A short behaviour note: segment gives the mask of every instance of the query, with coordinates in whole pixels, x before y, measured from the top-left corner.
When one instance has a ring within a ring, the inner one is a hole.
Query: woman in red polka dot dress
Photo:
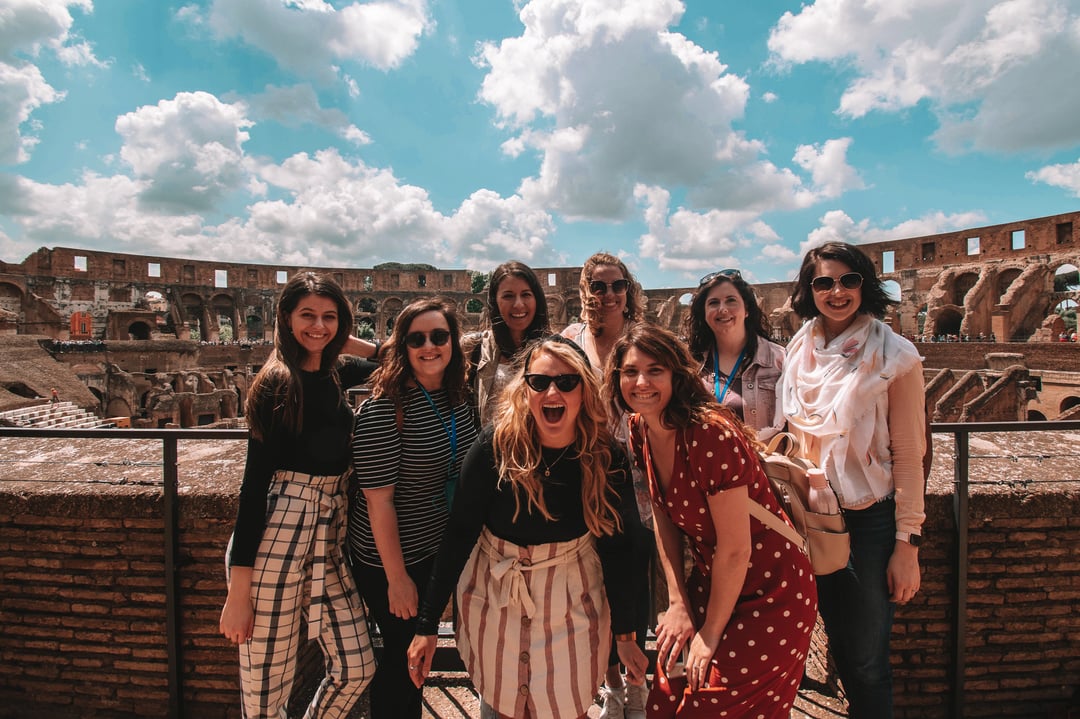
[[[817,609],[816,588],[810,563],[801,550],[748,514],[753,501],[782,517],[747,431],[732,413],[716,404],[697,378],[694,365],[683,344],[672,333],[643,323],[618,340],[608,361],[606,394],[609,402],[634,413],[630,419],[633,451],[647,473],[656,518],[655,527],[660,559],[669,586],[669,606],[657,627],[658,672],[647,705],[648,717],[691,717],[788,718],[802,677]],[[683,573],[682,536],[687,536],[694,562],[689,578]],[[680,682],[667,681],[685,649],[685,695]]]

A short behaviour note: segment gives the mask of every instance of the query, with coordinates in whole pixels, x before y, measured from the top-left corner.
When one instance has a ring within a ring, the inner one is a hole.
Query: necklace
[[[555,460],[549,464],[544,458],[541,452],[540,460],[544,467],[543,474],[546,478],[551,476],[551,468],[559,463],[573,446],[572,444],[566,446]]]

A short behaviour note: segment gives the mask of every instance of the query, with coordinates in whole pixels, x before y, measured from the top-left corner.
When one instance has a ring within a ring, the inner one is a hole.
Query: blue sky
[[[598,249],[621,254],[646,287],[685,286],[718,267],[738,267],[756,282],[788,280],[806,248],[828,239],[868,242],[936,233],[1078,210],[1080,197],[1080,0],[822,0],[806,3],[771,0],[387,0],[376,2],[305,0],[0,0],[0,259],[16,263],[42,245],[233,261],[355,267],[395,260],[485,271],[510,258],[539,267],[577,265]]]

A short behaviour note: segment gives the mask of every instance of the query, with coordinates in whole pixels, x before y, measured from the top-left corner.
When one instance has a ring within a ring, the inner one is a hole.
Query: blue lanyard
[[[722,404],[732,382],[745,356],[746,351],[746,347],[744,346],[738,357],[736,362],[724,385],[723,389],[721,392],[719,378],[720,374],[718,354],[718,348],[714,347],[714,395],[716,396],[718,403]]]
[[[438,409],[429,392],[421,385],[417,383],[425,398],[435,413],[450,441],[451,449],[451,456],[448,466],[448,476],[445,487],[448,504],[452,504],[454,485],[458,475],[456,463],[457,445],[456,416],[452,407],[450,411],[450,423],[449,427]]]

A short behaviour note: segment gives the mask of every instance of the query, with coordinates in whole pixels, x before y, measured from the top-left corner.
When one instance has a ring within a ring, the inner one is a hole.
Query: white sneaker
[[[599,719],[624,719],[624,707],[626,700],[626,687],[624,686],[617,689],[612,689],[605,684],[600,687],[601,711],[599,715]]]
[[[626,687],[626,699],[624,713],[625,719],[645,719],[646,715],[646,704],[648,693],[648,688],[645,684],[640,685],[628,684]]]

